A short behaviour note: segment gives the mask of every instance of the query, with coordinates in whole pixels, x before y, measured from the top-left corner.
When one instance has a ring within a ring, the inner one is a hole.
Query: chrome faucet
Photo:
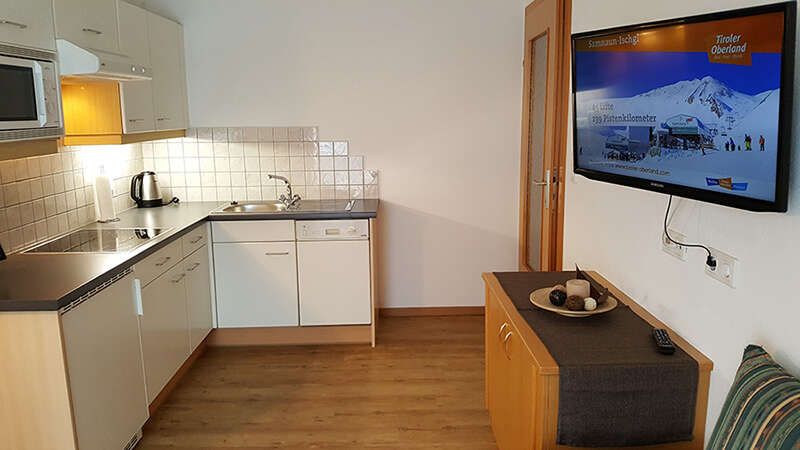
[[[293,193],[290,181],[285,177],[277,175],[272,174],[268,174],[268,179],[276,179],[284,182],[286,186],[288,197],[285,193],[280,195],[279,200],[288,209],[294,207],[302,198],[298,195]]]

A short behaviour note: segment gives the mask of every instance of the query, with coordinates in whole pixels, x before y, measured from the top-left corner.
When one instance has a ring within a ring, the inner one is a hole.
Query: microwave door
[[[3,100],[0,104],[0,129],[8,130],[38,128],[43,126],[46,121],[46,113],[42,69],[39,61],[0,56],[0,96]]]

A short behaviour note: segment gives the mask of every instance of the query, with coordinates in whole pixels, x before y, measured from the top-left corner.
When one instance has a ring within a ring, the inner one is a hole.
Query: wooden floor
[[[496,449],[484,403],[483,316],[466,317],[384,318],[380,323],[377,348],[365,346],[339,346],[211,348],[196,363],[173,394],[146,426],[143,440],[136,449],[214,449],[218,448],[257,449],[458,449],[463,450]]]

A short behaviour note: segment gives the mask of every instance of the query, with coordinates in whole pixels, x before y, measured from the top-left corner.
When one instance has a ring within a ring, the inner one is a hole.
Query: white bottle
[[[97,221],[101,223],[113,222],[119,220],[116,216],[113,203],[113,193],[110,178],[106,175],[104,166],[99,166],[94,185],[94,198],[96,217]]]

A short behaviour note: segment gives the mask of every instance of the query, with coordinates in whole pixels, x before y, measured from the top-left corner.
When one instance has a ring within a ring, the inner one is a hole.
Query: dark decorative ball
[[[565,291],[555,289],[550,292],[549,297],[550,302],[555,306],[563,306],[568,298]]]
[[[580,296],[571,296],[567,298],[565,307],[571,311],[583,311],[585,304],[584,298]]]

